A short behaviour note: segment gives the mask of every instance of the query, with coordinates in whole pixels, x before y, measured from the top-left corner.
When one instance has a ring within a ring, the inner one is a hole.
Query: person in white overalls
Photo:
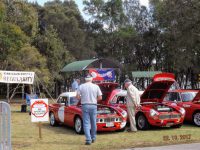
[[[130,129],[128,131],[136,132],[137,130],[136,124],[135,117],[136,108],[140,106],[140,97],[138,89],[134,86],[133,85],[131,80],[130,79],[126,79],[124,82],[125,87],[127,90],[127,112],[129,116],[130,124]]]

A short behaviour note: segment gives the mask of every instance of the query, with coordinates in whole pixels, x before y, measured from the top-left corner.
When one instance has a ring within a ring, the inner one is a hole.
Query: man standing
[[[102,100],[102,93],[98,85],[92,83],[92,76],[88,75],[85,79],[86,83],[85,83],[81,85],[80,86],[77,92],[77,99],[81,99],[82,108],[83,122],[83,126],[84,132],[86,139],[86,145],[90,145],[92,143],[96,140],[96,126],[97,108],[97,101]]]
[[[135,118],[135,114],[136,108],[140,106],[140,97],[138,89],[134,86],[133,85],[131,80],[129,79],[127,79],[124,81],[125,87],[127,90],[127,111],[129,116],[130,124],[130,130],[127,131],[137,132],[135,131],[137,131]]]

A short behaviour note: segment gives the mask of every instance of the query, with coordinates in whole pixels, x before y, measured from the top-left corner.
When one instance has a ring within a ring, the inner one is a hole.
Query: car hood
[[[160,74],[156,74],[153,79],[153,81],[147,88],[141,96],[141,103],[148,102],[155,102],[162,103],[165,96],[173,83],[175,82],[174,75],[170,73],[162,73]]]
[[[195,102],[200,102],[200,89],[192,101]]]

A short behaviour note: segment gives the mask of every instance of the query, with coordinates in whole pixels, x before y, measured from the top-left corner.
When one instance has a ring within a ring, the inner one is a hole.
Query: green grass
[[[42,123],[42,139],[39,139],[39,133],[37,124],[31,122],[31,119],[28,113],[21,113],[19,104],[11,104],[12,112],[12,146],[14,150],[46,150],[44,149],[53,150],[80,150],[84,149],[88,150],[101,149],[120,149],[137,147],[157,145],[164,145],[180,143],[185,143],[200,142],[200,128],[189,124],[187,124],[178,129],[165,128],[153,129],[146,131],[139,131],[136,133],[130,133],[125,131],[123,132],[110,132],[98,133],[96,142],[90,146],[84,146],[85,139],[84,135],[77,135],[72,128],[64,126],[52,127],[47,123]],[[180,135],[187,135],[191,133],[191,139],[189,140],[184,139],[180,139]],[[164,141],[162,136],[170,136],[170,141]],[[172,136],[176,136],[179,138],[176,140],[172,140]]]

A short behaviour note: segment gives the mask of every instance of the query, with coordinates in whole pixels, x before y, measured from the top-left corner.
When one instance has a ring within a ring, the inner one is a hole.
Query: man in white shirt
[[[133,85],[131,80],[129,79],[127,79],[124,81],[125,87],[127,90],[127,111],[129,116],[130,124],[130,131],[135,132],[137,131],[136,123],[135,118],[135,114],[136,108],[140,106],[140,97],[138,89],[134,86]]]
[[[83,84],[79,86],[79,88],[77,92],[77,99],[80,99],[81,101],[82,107],[83,125],[84,133],[86,137],[86,145],[90,145],[92,143],[96,140],[96,127],[97,109],[97,101],[102,100],[102,93],[98,85],[92,83],[92,79],[93,79],[91,75],[88,75],[85,79],[86,83]],[[90,131],[91,128],[91,133]]]

